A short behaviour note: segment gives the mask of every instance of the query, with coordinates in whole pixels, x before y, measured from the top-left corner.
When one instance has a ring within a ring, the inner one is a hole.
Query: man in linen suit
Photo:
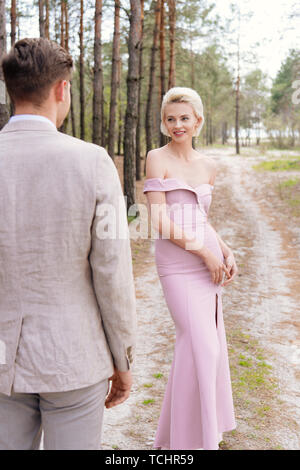
[[[129,235],[124,198],[116,169],[105,149],[58,132],[69,110],[72,59],[64,49],[48,39],[21,39],[4,58],[2,63],[7,90],[15,108],[15,114],[0,133],[0,449],[38,449],[43,429],[45,449],[100,449],[103,411],[128,399],[132,383],[131,371],[134,357],[136,329],[135,298]]]

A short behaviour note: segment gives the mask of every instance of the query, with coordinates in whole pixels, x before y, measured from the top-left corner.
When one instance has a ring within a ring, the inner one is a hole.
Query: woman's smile
[[[174,131],[173,134],[177,136],[183,135],[185,132],[186,131]]]

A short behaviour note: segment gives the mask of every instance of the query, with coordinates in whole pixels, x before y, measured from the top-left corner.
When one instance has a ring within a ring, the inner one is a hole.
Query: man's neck
[[[15,110],[14,115],[37,115],[42,116],[50,120],[55,126],[57,125],[56,120],[56,114],[55,110],[46,110],[42,108],[35,108],[31,106],[19,105],[15,107]]]

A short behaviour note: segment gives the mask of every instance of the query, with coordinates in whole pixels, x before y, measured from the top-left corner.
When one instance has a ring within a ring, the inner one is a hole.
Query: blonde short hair
[[[161,107],[161,123],[160,127],[161,131],[164,135],[169,136],[168,132],[164,123],[164,113],[166,104],[181,102],[192,104],[191,105],[197,118],[201,117],[202,119],[201,123],[194,133],[194,136],[199,136],[204,123],[203,106],[201,98],[198,93],[194,90],[190,88],[184,87],[173,87],[164,95]]]

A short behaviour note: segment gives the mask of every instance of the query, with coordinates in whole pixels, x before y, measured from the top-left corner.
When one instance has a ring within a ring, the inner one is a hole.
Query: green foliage
[[[153,377],[158,379],[163,377],[163,374],[161,373],[156,373],[152,375],[154,376]]]
[[[296,157],[296,159],[290,160],[286,159],[267,161],[260,162],[259,164],[252,166],[256,170],[278,171],[295,170],[300,170],[300,157]]]
[[[177,86],[186,86],[191,87],[197,90],[201,97],[204,105],[205,123],[202,132],[202,139],[204,143],[212,143],[222,135],[222,126],[226,121],[228,129],[234,124],[234,99],[233,78],[220,49],[216,44],[212,44],[204,49],[202,53],[195,53],[183,46],[178,52],[177,81]],[[194,68],[194,73],[190,68]]]
[[[294,147],[298,137],[299,142],[300,114],[300,108],[299,104],[293,102],[293,95],[295,91],[295,82],[299,79],[300,67],[300,50],[292,49],[289,54],[282,63],[279,71],[272,85],[270,103],[267,117],[265,121],[266,127],[273,145],[279,148],[285,148]]]
[[[294,91],[292,85],[295,80],[299,79],[300,65],[300,51],[292,49],[289,55],[282,64],[280,69],[274,81],[271,92],[271,109],[273,113],[278,115],[283,112],[288,113],[288,114],[292,112],[292,95]]]
[[[251,129],[255,129],[257,143],[261,136],[261,126],[263,119],[266,115],[266,111],[268,103],[269,95],[268,97],[267,76],[259,69],[255,69],[247,74],[242,81],[241,85],[240,104],[240,127],[246,130],[247,135]]]
[[[280,183],[280,187],[292,187],[300,183],[300,179],[298,178],[294,178],[296,179],[289,179]]]
[[[205,123],[200,137],[201,143],[208,144],[218,142],[225,143],[235,126],[235,78],[227,58],[231,55],[230,45],[225,39],[229,35],[232,41],[231,24],[236,19],[238,9],[233,9],[226,18],[221,18],[217,15],[214,1],[210,0],[176,1],[176,28],[175,57],[176,85],[197,89],[204,103]],[[292,104],[291,97],[295,91],[293,84],[295,80],[299,80],[300,66],[300,49],[292,49],[284,60],[270,90],[267,86],[267,77],[260,69],[255,69],[243,76],[243,65],[241,69],[240,108],[240,127],[243,134],[255,130],[258,144],[261,137],[261,129],[265,127],[272,145],[281,148],[294,146],[299,140],[300,118],[300,106]],[[92,118],[94,47],[94,15],[95,1],[87,0],[84,4],[84,36],[85,74],[84,78],[85,100],[85,140],[92,141]],[[104,0],[102,22],[102,56],[104,108],[104,128],[105,140],[102,145],[107,146],[107,133],[109,121],[114,3]],[[150,59],[153,42],[153,31],[155,16],[155,1],[147,0],[144,3],[144,31],[142,48],[143,58],[141,82],[141,149],[144,154],[145,145],[145,117],[150,71]],[[116,127],[115,132],[122,142],[127,97],[128,39],[129,29],[130,1],[122,2],[120,17],[120,36],[121,76]],[[73,82],[73,98],[76,126],[76,135],[79,136],[80,105],[79,100],[79,66],[78,62],[79,50],[79,2],[68,2],[69,32],[69,45],[76,67]],[[34,7],[26,0],[19,1],[18,6],[18,17],[21,18],[19,36],[29,35],[33,20],[38,27],[38,1],[34,0]],[[154,139],[153,146],[159,146],[160,109],[159,84],[160,76],[159,49],[156,56],[156,81],[153,93],[152,123]],[[50,35],[53,40],[60,41],[60,1],[50,0]],[[166,91],[168,87],[167,79],[169,67],[170,45],[169,40],[168,5],[166,1],[165,8],[165,57]],[[71,121],[69,117],[67,132],[72,134]],[[9,7],[7,6],[7,22],[9,22]]]
[[[154,403],[156,401],[153,399],[147,399],[143,401],[143,404],[146,405]]]

